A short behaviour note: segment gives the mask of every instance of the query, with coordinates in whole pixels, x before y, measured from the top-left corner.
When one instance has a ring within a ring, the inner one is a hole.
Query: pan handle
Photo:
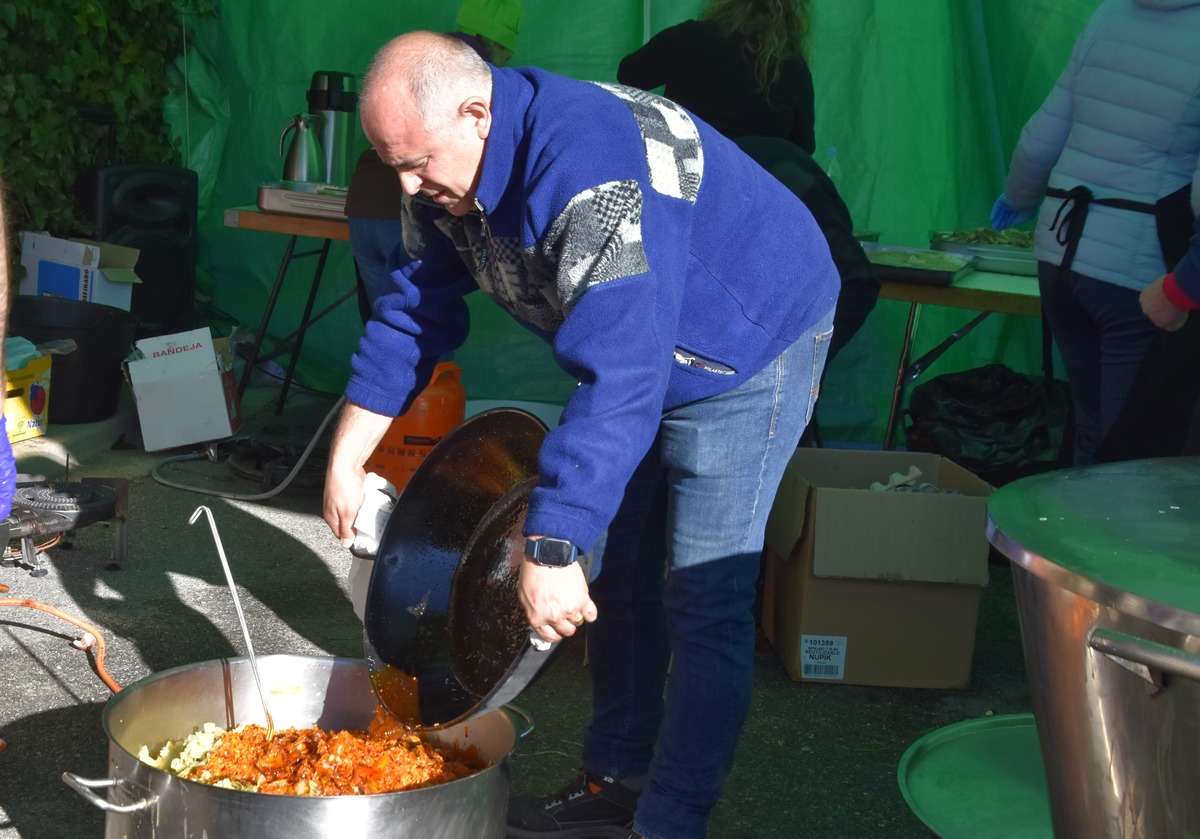
[[[136,801],[130,804],[115,804],[98,794],[93,790],[117,787],[121,784],[117,779],[108,778],[99,780],[87,779],[70,772],[62,772],[62,780],[82,797],[96,807],[109,813],[133,813],[147,808],[153,805],[157,799],[157,795],[152,794],[147,798]]]
[[[1098,628],[1089,633],[1088,644],[1091,648],[1124,662],[1129,662],[1191,680],[1200,683],[1200,656],[1166,645],[1114,630]]]

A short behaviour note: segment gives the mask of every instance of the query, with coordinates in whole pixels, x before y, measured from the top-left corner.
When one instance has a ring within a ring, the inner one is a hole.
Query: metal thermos
[[[280,156],[284,158],[282,177],[284,181],[325,183],[326,165],[314,126],[316,121],[312,115],[297,114],[282,132],[280,139]],[[285,153],[285,145],[289,132],[295,131]]]
[[[307,97],[310,112],[319,118],[318,131],[325,164],[325,181],[338,186],[347,186],[354,168],[356,153],[354,148],[357,120],[357,97],[355,77],[351,74],[334,71],[318,71],[313,74]]]

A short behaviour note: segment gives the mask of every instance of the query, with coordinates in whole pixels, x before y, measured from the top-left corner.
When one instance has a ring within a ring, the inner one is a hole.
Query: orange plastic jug
[[[440,362],[436,366],[429,384],[415,399],[407,412],[394,419],[389,429],[364,466],[364,470],[382,475],[399,490],[405,486],[422,461],[438,441],[464,420],[466,394],[460,382],[462,371],[454,362]]]

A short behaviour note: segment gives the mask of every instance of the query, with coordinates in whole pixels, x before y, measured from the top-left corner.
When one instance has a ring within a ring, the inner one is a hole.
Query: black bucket
[[[48,425],[94,422],[106,419],[115,414],[122,386],[122,361],[131,352],[138,321],[135,315],[111,306],[59,298],[19,295],[12,297],[8,335],[26,338],[35,345],[57,339],[74,339],[78,348],[69,354],[52,356]]]

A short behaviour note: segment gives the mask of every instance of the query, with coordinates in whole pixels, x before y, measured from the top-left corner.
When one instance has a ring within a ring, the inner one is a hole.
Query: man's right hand
[[[324,493],[323,517],[344,548],[352,547],[355,535],[353,525],[364,498],[365,463],[391,425],[392,417],[371,412],[347,401],[334,433],[326,473]]]

